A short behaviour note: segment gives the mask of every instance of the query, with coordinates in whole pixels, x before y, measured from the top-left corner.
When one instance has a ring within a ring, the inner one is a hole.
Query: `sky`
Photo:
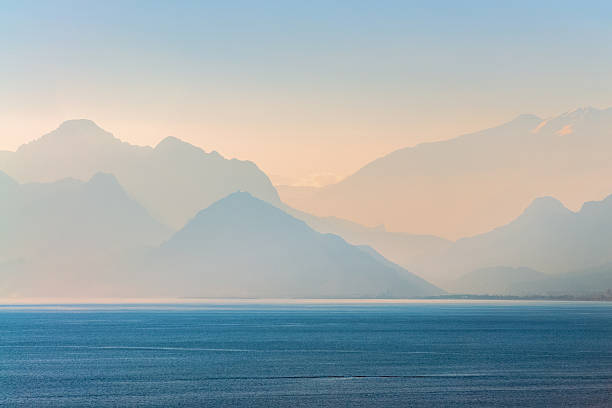
[[[11,150],[56,128],[64,120],[87,117],[126,142],[152,146],[169,134],[229,157],[252,160],[278,184],[321,185],[348,175],[370,161],[393,150],[423,142],[449,138],[502,123],[526,112],[546,118],[581,106],[612,107],[612,2],[520,1],[495,2],[485,1],[220,1],[216,2],[98,1],[0,1],[0,150]]]

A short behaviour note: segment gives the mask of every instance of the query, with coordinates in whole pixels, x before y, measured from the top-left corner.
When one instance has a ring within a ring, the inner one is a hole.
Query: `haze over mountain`
[[[97,172],[111,172],[116,175],[124,188],[143,205],[160,221],[177,229],[181,227],[200,210],[216,200],[238,190],[247,191],[300,219],[319,232],[333,233],[341,236],[352,244],[373,246],[385,256],[402,265],[410,264],[413,258],[426,251],[430,252],[448,245],[448,241],[435,237],[388,232],[382,227],[370,228],[335,217],[317,217],[294,209],[280,202],[277,193],[264,174],[252,163],[224,159],[215,152],[207,153],[196,147],[172,137],[166,138],[154,148],[135,146],[120,141],[88,120],[72,120],[63,123],[58,129],[22,147],[16,152],[0,152],[0,167],[23,181],[52,181],[67,177],[86,180]]]
[[[0,237],[0,250],[6,251],[9,247],[23,253],[41,250],[54,250],[59,247],[66,247],[77,252],[85,248],[108,249],[116,249],[158,244],[170,234],[170,229],[160,224],[151,217],[142,206],[128,196],[113,175],[97,173],[86,183],[71,178],[52,183],[36,183],[18,184],[4,173],[0,172]]]
[[[338,236],[316,232],[302,221],[243,191],[230,195],[200,212],[168,241],[148,256],[141,264],[129,269],[143,271],[142,278],[137,278],[146,294],[160,296],[259,297],[406,297],[437,295],[443,292],[439,289],[378,255],[348,244]]]
[[[525,267],[549,274],[560,274],[597,266],[612,261],[612,195],[603,200],[585,203],[578,212],[572,212],[559,201],[551,197],[537,198],[520,216],[510,223],[486,233],[459,240],[436,255],[422,258],[412,270],[425,278],[446,288],[456,279],[477,269],[501,266],[512,267]]]
[[[237,190],[245,190],[260,198],[272,203],[280,202],[276,191],[265,174],[252,162],[226,159],[215,152],[208,153],[199,148],[173,137],[164,138],[155,148],[130,145],[121,141],[88,120],[71,120],[63,123],[55,130],[30,143],[23,145],[15,152],[1,152],[0,157],[0,168],[19,182],[48,182],[70,177],[85,181],[98,172],[110,173],[116,176],[122,186],[157,219],[167,225],[178,229],[197,212],[219,199]]]
[[[0,171],[0,271],[8,287],[28,289],[28,279],[40,283],[30,289],[58,288],[57,278],[75,284],[69,290],[87,290],[87,281],[101,274],[99,288],[105,294],[186,296],[395,297],[439,294],[439,290],[412,274],[408,270],[446,289],[466,293],[533,294],[571,285],[554,282],[546,274],[567,274],[612,262],[612,196],[598,202],[586,202],[578,212],[572,212],[557,199],[544,197],[534,200],[516,220],[490,231],[453,242],[435,236],[390,232],[383,225],[368,227],[337,217],[315,216],[283,204],[268,179],[253,163],[226,159],[170,137],[154,148],[134,146],[120,141],[88,120],[67,121],[55,131],[13,152],[0,152],[0,168],[6,168],[23,179],[55,180],[65,175],[72,177],[49,183],[20,183]],[[583,139],[605,144],[591,135],[604,129],[611,112],[588,109],[543,122],[527,115],[501,127],[426,147],[411,148],[415,166],[425,166],[422,156],[430,149],[441,153],[467,177],[481,180],[487,166],[502,179],[514,171],[514,182],[527,175],[504,156],[506,169],[467,150],[466,145],[508,144],[508,151],[516,147],[513,134],[536,121],[539,125],[531,130],[528,151],[543,151],[542,143],[551,143],[550,129],[563,129],[555,134],[563,143],[554,152],[577,168],[576,156],[586,156],[594,147],[588,146],[576,153],[563,150],[577,141],[568,138],[578,128]],[[604,160],[608,151],[598,154],[576,177],[581,178],[598,170],[607,171],[611,164]],[[506,188],[506,203],[516,203],[511,186],[501,185],[478,196],[487,199]],[[407,165],[396,159],[390,178],[378,173],[381,187],[389,179],[401,184],[399,170]],[[183,229],[157,250],[146,250],[169,237],[172,230],[158,221],[173,221],[174,230]],[[465,160],[450,154],[456,144],[456,152],[472,155],[473,169],[467,169]],[[432,171],[432,190],[440,188],[443,171]],[[538,173],[532,187],[555,177],[551,174]],[[540,158],[548,164],[557,162],[549,151]],[[380,205],[394,209],[398,201],[381,201]],[[534,164],[530,154],[520,159],[528,165]],[[38,280],[39,270],[55,271]],[[123,177],[99,173],[109,168]],[[603,271],[593,281],[607,282]],[[237,193],[216,202],[237,189],[253,193]],[[166,279],[175,273],[183,274],[175,281]],[[124,278],[131,282],[122,289],[120,283]],[[593,185],[607,184],[594,177]],[[86,178],[93,174],[87,183],[74,178]],[[567,128],[567,119],[576,125]],[[453,202],[445,203],[449,212]],[[441,209],[442,201],[432,207]]]
[[[339,183],[318,189],[281,187],[279,191],[284,202],[293,207],[318,216],[338,216],[366,225],[386,225],[391,231],[403,231],[419,234],[431,234],[454,239],[481,233],[509,222],[536,197],[547,195],[556,197],[573,209],[577,209],[584,201],[601,199],[612,191],[612,109],[583,108],[546,120],[530,115],[523,115],[500,126],[440,142],[426,143],[396,151],[374,161]]]
[[[498,266],[477,269],[462,276],[458,279],[448,285],[449,290],[455,293],[470,294],[509,295],[515,295],[519,296],[523,295],[544,294],[546,290],[542,291],[542,285],[536,285],[534,282],[547,279],[548,275],[542,273],[526,267],[511,267]]]
[[[526,293],[540,293],[553,295],[568,294],[579,295],[589,295],[607,293],[612,295],[612,264],[609,263],[597,266],[549,277],[534,281],[525,282],[521,285],[517,285],[515,292]]]
[[[555,275],[544,274],[529,268],[496,267],[479,269],[463,276],[450,285],[449,290],[455,293],[483,295],[481,294],[498,295],[527,296],[541,295],[548,296],[592,296],[605,294],[612,295],[612,264],[608,263],[598,266]]]
[[[433,256],[451,245],[451,241],[431,235],[421,235],[387,231],[384,226],[368,227],[337,217],[318,217],[295,209],[281,203],[280,208],[289,214],[305,222],[312,228],[319,232],[337,234],[351,244],[360,246],[365,245],[373,248],[386,258],[408,269],[415,261],[424,256]]]
[[[52,183],[39,183],[19,184],[0,171],[0,293],[4,295],[16,295],[29,291],[43,296],[61,292],[66,287],[73,289],[73,296],[86,288],[91,281],[91,275],[103,272],[103,267],[124,253],[141,247],[158,245],[171,234],[171,230],[155,221],[143,207],[128,196],[112,175],[97,173],[88,182],[66,179]]]

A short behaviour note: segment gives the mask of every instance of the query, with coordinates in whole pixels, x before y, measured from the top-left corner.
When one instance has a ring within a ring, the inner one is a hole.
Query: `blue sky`
[[[380,154],[424,141],[443,139],[503,122],[523,112],[549,117],[580,106],[612,106],[612,7],[609,2],[467,2],[351,1],[188,2],[0,1],[0,149],[11,149],[56,127],[62,120],[86,116],[123,139],[140,144],[153,144],[170,134],[229,156],[253,160],[269,173],[293,179],[307,178],[317,174],[346,175]]]

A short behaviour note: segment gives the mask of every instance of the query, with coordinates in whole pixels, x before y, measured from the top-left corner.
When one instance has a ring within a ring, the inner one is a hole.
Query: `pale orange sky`
[[[90,118],[100,126],[122,140],[141,145],[154,145],[168,135],[173,135],[201,147],[207,151],[215,150],[226,157],[252,160],[262,168],[276,183],[323,184],[348,175],[372,160],[396,149],[421,142],[448,138],[466,132],[494,125],[506,119],[468,118],[472,120],[441,123],[423,118],[413,123],[395,123],[387,117],[387,123],[374,117],[358,116],[349,124],[341,123],[322,123],[321,117],[304,120],[289,118],[264,120],[253,115],[237,115],[219,119],[220,113],[191,122],[185,117],[146,117],[130,119],[120,117],[114,112],[109,112],[105,115],[95,114],[96,107],[88,110],[78,108],[65,111],[84,112],[79,114],[40,112],[37,121],[28,121],[25,114],[8,117],[4,114],[0,122],[0,134],[5,135],[1,139],[0,148],[11,150],[54,129],[64,120],[75,118]]]
[[[27,120],[27,113],[0,116],[0,149],[14,150],[19,146],[56,128],[62,121],[73,118],[91,118],[100,126],[122,140],[139,145],[154,145],[165,137],[172,135],[194,144],[208,151],[216,150],[226,157],[253,161],[268,174],[275,184],[314,185],[324,185],[347,176],[369,162],[394,150],[423,142],[446,139],[465,133],[497,125],[514,118],[514,112],[487,112],[484,108],[480,115],[466,113],[451,120],[439,121],[422,113],[422,117],[410,119],[384,117],[363,113],[354,117],[330,122],[321,118],[321,112],[309,111],[307,106],[303,110],[312,114],[308,119],[287,115],[270,118],[265,115],[249,114],[234,114],[217,110],[213,112],[204,110],[201,115],[185,115],[178,113],[164,116],[158,107],[152,107],[151,112],[158,111],[158,116],[136,108],[134,118],[126,118],[124,112],[106,111],[97,107],[87,109],[66,107],[61,113],[47,110],[36,115],[37,121]]]
[[[118,137],[133,144],[154,145],[169,134],[225,156],[253,160],[277,182],[310,183],[344,177],[370,161],[393,150],[426,141],[445,139],[500,124],[526,112],[548,117],[582,106],[612,106],[612,27],[606,17],[611,12],[607,3],[593,4],[587,9],[573,2],[511,2],[503,4],[475,1],[420,5],[409,2],[276,2],[233,4],[216,3],[126,2],[78,2],[62,1],[3,4],[0,13],[0,149],[11,150],[56,128],[64,119],[89,118]]]

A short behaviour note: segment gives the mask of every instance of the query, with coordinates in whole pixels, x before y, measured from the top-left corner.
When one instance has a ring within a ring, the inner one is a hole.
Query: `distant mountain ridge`
[[[534,282],[547,279],[549,276],[530,268],[522,267],[510,267],[498,266],[477,269],[464,275],[449,285],[449,290],[455,293],[465,294],[492,295],[515,295],[519,296],[528,295],[540,295],[545,294],[542,285],[535,285]]]
[[[82,293],[96,283],[96,275],[104,276],[105,270],[124,254],[144,247],[158,245],[170,236],[172,230],[153,219],[142,206],[128,196],[113,175],[98,173],[85,183],[71,178],[52,183],[33,183],[19,184],[0,171],[0,294],[6,296],[28,295],[53,296],[70,287],[75,295]]]
[[[554,275],[541,273],[529,268],[517,268],[505,267],[485,268],[474,271],[465,275],[453,283],[449,288],[453,293],[523,296],[592,296],[612,293],[612,263],[607,263],[598,266]]]
[[[366,245],[374,248],[383,256],[409,270],[416,260],[424,256],[433,256],[450,246],[453,242],[435,236],[410,234],[387,231],[384,226],[368,227],[337,217],[318,217],[295,209],[283,203],[278,207],[291,215],[306,222],[309,226],[319,232],[336,234],[342,237],[351,244],[361,246]]]
[[[55,130],[21,147],[15,152],[1,152],[0,157],[0,169],[21,182],[50,182],[70,177],[86,181],[98,172],[114,174],[122,186],[156,218],[168,226],[179,228],[198,211],[234,191],[243,190],[272,203],[280,203],[278,195],[267,176],[252,162],[226,159],[215,152],[207,153],[197,147],[173,137],[162,140],[155,148],[136,146],[121,141],[99,127],[94,122],[84,119],[66,121]]]
[[[525,267],[549,274],[557,275],[600,265],[612,262],[612,194],[602,201],[586,202],[578,212],[572,212],[559,201],[551,197],[538,198],[518,217],[510,223],[483,234],[461,239],[434,256],[423,257],[414,267],[414,271],[425,278],[446,288],[456,279],[477,269],[496,267],[500,265],[508,267]]]
[[[320,233],[276,207],[245,192],[233,193],[199,212],[176,234],[150,217],[146,210],[127,194],[112,175],[99,173],[86,182],[70,179],[49,183],[18,183],[0,171],[0,296],[67,296],[188,297],[418,297],[439,294],[444,292],[370,250],[350,245],[338,236]]]
[[[52,183],[33,183],[19,184],[0,171],[0,222],[3,227],[0,231],[0,243],[4,243],[0,251],[8,247],[19,248],[25,252],[33,252],[37,248],[53,250],[63,246],[74,252],[84,248],[96,249],[121,248],[146,245],[156,245],[169,235],[171,230],[153,219],[142,206],[128,196],[113,175],[97,173],[86,183],[71,178]]]
[[[106,294],[114,294],[123,279],[132,283],[126,288],[147,295],[331,297],[417,297],[443,293],[427,280],[447,290],[478,294],[556,294],[575,289],[590,293],[610,283],[609,266],[612,262],[612,197],[584,203],[579,211],[572,211],[552,195],[536,198],[515,218],[500,227],[452,242],[435,236],[389,232],[384,226],[368,227],[335,216],[321,217],[305,213],[281,202],[267,177],[253,163],[229,160],[169,136],[154,148],[128,145],[86,120],[65,122],[59,129],[12,152],[0,152],[0,169],[7,168],[24,177],[54,180],[64,174],[71,176],[51,182],[21,182],[0,170],[0,277],[6,288],[28,288],[28,279],[37,283],[36,290],[57,287],[63,279],[85,290],[92,275],[101,274],[106,277],[99,282]],[[460,137],[453,144],[505,142],[509,151],[517,146],[510,134],[530,127],[529,137],[519,136],[532,149],[557,137],[565,146],[547,154],[558,155],[559,162],[571,155],[593,156],[592,166],[607,170],[609,151],[595,152],[591,145],[570,154],[565,150],[579,135],[588,142],[597,141],[589,131],[608,126],[607,111],[584,109],[546,121],[527,115],[498,128]],[[477,152],[470,152],[470,175],[486,176],[488,166],[525,171],[510,160],[482,159]],[[516,204],[513,187],[502,183],[479,196],[484,213],[489,205],[486,194],[504,197],[509,209]],[[386,157],[363,169],[365,175],[375,168],[374,191],[379,181],[390,180],[400,184],[405,181],[398,171],[385,178]],[[462,166],[465,177],[465,156],[453,157],[450,142],[444,142],[449,166]],[[560,183],[576,183],[576,189],[593,188],[582,180],[593,168]],[[399,170],[409,164],[415,168],[425,165],[418,160],[407,163],[401,150],[393,161]],[[432,209],[455,205],[450,199],[431,202]],[[438,169],[428,177],[447,177],[446,169]],[[100,170],[111,167],[122,174],[120,178]],[[382,201],[376,205],[398,206],[401,200]],[[176,272],[186,274],[175,281],[165,280]],[[38,283],[38,271],[52,271]],[[173,220],[172,229],[155,220]],[[593,178],[598,190],[606,182]],[[178,232],[167,242],[157,246],[170,237],[173,229]],[[425,149],[439,149],[435,143]],[[292,273],[292,280],[280,271]],[[310,277],[306,271],[320,271]],[[418,214],[427,214],[425,206]],[[140,199],[150,204],[140,206]]]
[[[542,293],[550,295],[570,294],[581,295],[589,295],[606,293],[612,293],[612,264],[607,263],[599,266],[574,271],[525,283],[517,288],[521,293]]]
[[[154,147],[133,146],[116,138],[91,121],[82,119],[64,122],[56,130],[20,147],[16,152],[0,152],[0,170],[7,169],[10,174],[22,181],[42,181],[47,182],[67,178],[86,180],[98,172],[113,173],[127,192],[147,208],[155,218],[176,230],[180,228],[199,211],[219,199],[237,190],[247,191],[297,218],[301,219],[317,231],[340,235],[352,244],[373,246],[386,257],[401,265],[410,265],[413,258],[424,252],[431,252],[450,244],[445,240],[431,236],[422,236],[390,232],[380,228],[370,228],[335,217],[317,217],[294,209],[281,202],[275,189],[264,174],[252,163],[225,159],[216,152],[207,153],[199,148],[174,137],[167,137]]]
[[[430,234],[452,239],[479,234],[509,222],[536,197],[550,195],[558,198],[575,210],[586,200],[601,199],[612,191],[612,109],[583,108],[546,120],[530,115],[522,115],[504,125],[443,141],[423,144],[398,150],[374,161],[339,183],[318,189],[299,189],[293,195],[293,189],[286,187],[279,189],[284,202],[300,210],[319,216],[339,216],[364,225],[387,225],[391,231],[404,231],[416,234]]]

